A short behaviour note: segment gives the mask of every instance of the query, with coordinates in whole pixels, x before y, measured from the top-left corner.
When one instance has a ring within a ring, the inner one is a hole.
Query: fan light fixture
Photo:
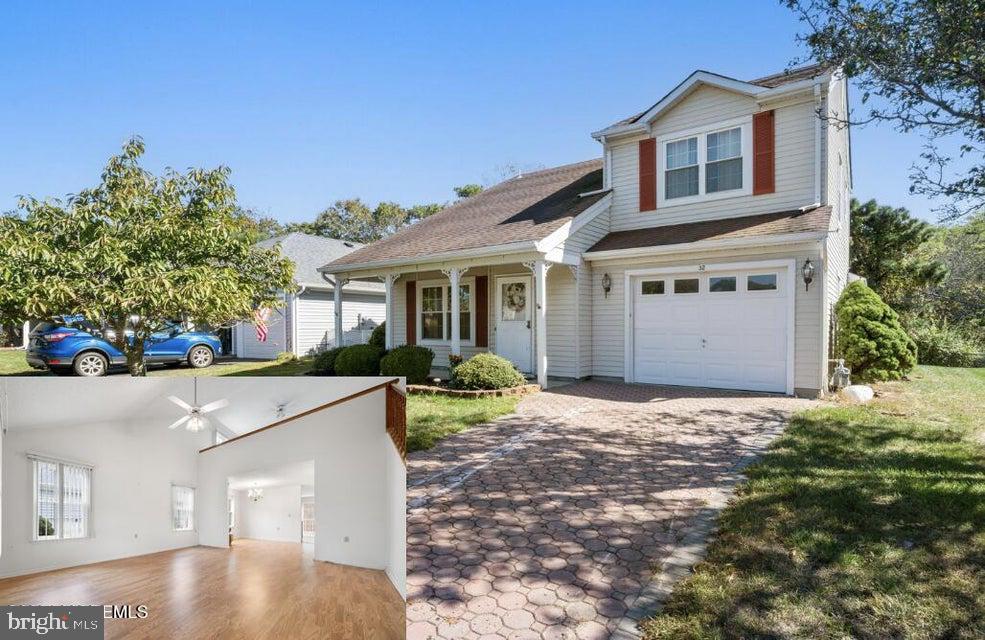
[[[168,428],[172,430],[184,424],[186,429],[191,432],[200,432],[212,426],[210,420],[204,415],[225,407],[229,404],[228,400],[222,399],[200,406],[197,399],[197,387],[198,379],[194,378],[194,397],[193,404],[190,405],[179,398],[175,396],[168,396],[169,400],[180,407],[188,414],[172,423]]]

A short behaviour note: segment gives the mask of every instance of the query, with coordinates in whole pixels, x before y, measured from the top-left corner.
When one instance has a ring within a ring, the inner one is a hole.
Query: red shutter
[[[775,192],[775,112],[771,110],[754,114],[753,119],[753,195],[769,194]]]
[[[406,281],[406,332],[405,343],[409,345],[416,345],[416,323],[417,319],[416,302],[416,281]]]
[[[656,141],[652,138],[647,138],[639,141],[639,210],[642,212],[656,209]]]
[[[475,331],[476,329],[475,344],[476,347],[488,347],[488,276],[476,276],[475,283],[476,290],[475,295]]]

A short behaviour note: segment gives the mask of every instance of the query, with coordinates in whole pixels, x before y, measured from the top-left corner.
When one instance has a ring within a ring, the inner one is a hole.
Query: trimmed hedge
[[[481,353],[454,367],[450,384],[451,388],[470,390],[486,390],[510,388],[525,384],[526,380],[510,361],[492,353]]]
[[[405,376],[408,384],[421,384],[425,382],[430,372],[434,356],[433,351],[425,347],[412,345],[404,345],[393,349],[384,356],[380,363],[380,374],[387,376]]]
[[[838,350],[852,371],[852,376],[862,381],[879,381],[899,379],[913,369],[917,362],[917,348],[900,323],[898,314],[892,309],[871,289],[860,280],[849,284],[842,293],[835,307],[838,322],[837,339]]]
[[[385,351],[386,346],[385,329],[385,321],[374,328],[368,341],[368,344],[376,347],[381,352]]]
[[[382,352],[374,346],[367,344],[344,347],[335,360],[335,374],[339,376],[374,376],[379,375]]]
[[[312,372],[318,375],[331,376],[335,375],[335,362],[339,354],[344,348],[338,347],[320,353],[314,360],[312,367]]]

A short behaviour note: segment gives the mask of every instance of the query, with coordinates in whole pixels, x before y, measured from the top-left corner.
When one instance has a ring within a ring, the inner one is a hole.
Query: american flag
[[[270,310],[266,308],[257,308],[254,312],[254,323],[256,331],[257,340],[260,342],[266,342],[268,335],[268,327],[266,321],[269,315]]]

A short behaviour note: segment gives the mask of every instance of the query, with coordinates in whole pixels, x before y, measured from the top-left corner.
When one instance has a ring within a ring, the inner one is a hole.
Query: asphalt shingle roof
[[[258,245],[268,248],[280,243],[282,254],[294,262],[295,266],[294,279],[298,284],[321,287],[332,287],[322,277],[319,267],[333,260],[351,253],[365,246],[363,244],[296,232],[292,232],[284,235],[262,241]],[[359,282],[357,288],[384,291],[382,283]],[[355,287],[357,283],[352,283],[349,287]]]
[[[831,206],[821,206],[805,211],[799,209],[756,215],[663,226],[609,233],[587,251],[591,252],[639,248],[713,240],[722,240],[807,232],[823,232],[829,228]]]
[[[500,183],[474,196],[459,201],[441,211],[386,238],[330,261],[323,262],[328,269],[373,262],[425,259],[432,255],[517,242],[541,240],[605,196],[608,191],[586,196],[580,194],[599,190],[602,186],[602,161],[597,159],[524,174]]]

